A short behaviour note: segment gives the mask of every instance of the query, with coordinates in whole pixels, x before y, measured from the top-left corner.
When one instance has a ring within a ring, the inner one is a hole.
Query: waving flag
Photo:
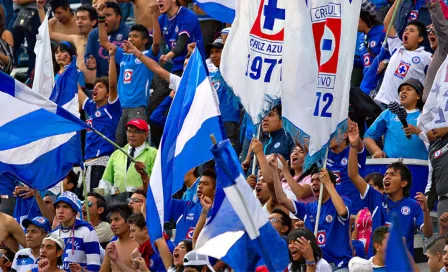
[[[217,180],[217,188],[211,213],[211,217],[199,236],[195,249],[201,254],[205,254],[222,260],[236,271],[255,271],[256,265],[261,259],[270,271],[284,271],[289,262],[288,248],[286,243],[272,226],[258,201],[253,194],[245,179],[237,156],[229,140],[225,140],[217,145],[213,146],[212,150],[216,164]]]
[[[402,232],[403,234],[398,216],[394,213],[392,216],[392,226],[389,230],[389,240],[387,241],[386,256],[385,262],[386,266],[386,271],[413,271],[413,269],[410,260],[413,257],[409,254],[404,242],[402,238],[403,237]]]
[[[225,45],[220,69],[225,80],[240,99],[245,109],[251,117],[254,124],[258,124],[262,119],[280,99],[282,78],[283,48],[285,33],[284,29],[287,20],[286,13],[291,2],[297,1],[277,0],[254,0],[248,1],[236,0],[236,17],[230,34]]]
[[[227,23],[233,23],[235,16],[235,4],[236,0],[195,0],[195,3],[206,13],[213,18],[219,21]]]
[[[353,64],[356,37],[361,1],[343,0],[309,0],[307,1],[288,1],[288,8],[286,12],[286,18],[285,35],[288,39],[283,48],[285,56],[283,63],[283,91],[282,96],[283,116],[288,129],[293,137],[303,144],[308,146],[309,150],[305,164],[306,169],[314,163],[322,164],[326,153],[326,148],[332,136],[344,133],[348,116],[350,81]],[[296,110],[300,108],[300,115]]]
[[[52,92],[54,84],[54,75],[52,54],[51,44],[48,26],[48,21],[49,11],[39,28],[35,46],[34,51],[36,55],[35,68],[36,66],[34,77],[33,86],[33,90],[44,96],[45,98],[49,98]]]
[[[151,241],[154,241],[162,236],[163,223],[170,218],[171,196],[183,186],[184,176],[189,170],[212,159],[213,155],[210,150],[210,142],[209,135],[214,134],[218,139],[222,139],[220,120],[220,115],[216,92],[212,88],[204,66],[200,52],[195,49],[185,70],[179,87],[176,93],[168,115],[158,152],[151,176],[147,194],[147,223]]]
[[[78,93],[77,71],[76,64],[76,57],[72,55],[72,61],[65,69],[58,79],[49,99],[70,112],[74,115],[78,117],[80,116],[79,110]]]
[[[448,109],[447,105],[448,101],[448,59],[445,59],[436,74],[432,88],[429,94],[426,102],[423,108],[423,113],[419,116],[417,124],[424,132],[434,129],[439,128],[448,127]]]
[[[8,75],[0,72],[0,119],[0,166],[0,173],[9,172],[29,186],[38,190],[44,190],[54,185],[65,177],[79,158],[75,155],[79,152],[70,140],[77,136],[75,132],[88,127],[85,123],[61,107],[25,86]]]

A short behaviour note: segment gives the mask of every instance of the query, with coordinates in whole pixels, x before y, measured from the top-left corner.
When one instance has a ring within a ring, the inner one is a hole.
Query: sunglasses
[[[7,257],[6,256],[3,252],[0,252],[0,258],[4,258],[8,261],[11,262],[11,260]]]
[[[433,34],[435,31],[435,30],[432,26],[430,29],[429,27],[426,31],[428,34],[432,32]]]
[[[276,218],[271,218],[268,220],[272,223],[275,223],[280,222],[278,223],[285,224],[283,222]]]
[[[83,204],[87,204],[88,207],[93,207],[93,203],[90,201],[83,201]]]
[[[132,202],[131,201],[135,203],[141,203],[144,201],[142,199],[136,198],[130,198],[129,197],[128,202]]]

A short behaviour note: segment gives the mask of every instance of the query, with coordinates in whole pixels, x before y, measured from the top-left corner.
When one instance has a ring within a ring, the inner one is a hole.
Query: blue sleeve
[[[416,203],[415,208],[415,223],[418,230],[422,230],[420,229],[424,223],[424,216],[423,211],[421,207],[418,203]]]
[[[358,164],[359,164],[361,169],[364,169],[366,164],[366,149],[364,146],[364,150],[362,152],[358,153],[357,158],[358,156]]]
[[[115,61],[117,65],[121,65],[120,64],[123,58],[123,49],[121,47],[117,46],[115,56]],[[116,72],[118,73],[118,71]],[[120,75],[116,75],[118,76]]]
[[[96,103],[92,100],[88,98],[87,98],[85,102],[84,101],[83,109],[89,116],[93,116],[96,110]]]
[[[299,219],[304,220],[304,219],[307,214],[306,208],[306,204],[298,202],[294,200],[293,201],[293,202],[295,206],[295,211],[294,215],[299,218]]]
[[[183,214],[187,207],[189,203],[189,201],[185,201],[176,199],[172,199],[171,208],[171,219],[175,221],[177,221],[179,217]]]
[[[86,88],[85,76],[84,75],[80,70],[77,70],[77,81],[81,88],[84,89]]]
[[[112,116],[117,117],[121,116],[121,110],[122,112],[121,104],[118,97],[117,97],[116,101],[113,101],[113,103],[109,103],[109,100],[108,103],[108,109]]]
[[[364,138],[371,138],[375,140],[376,141],[380,139],[385,133],[387,129],[388,119],[390,114],[390,110],[385,110],[377,118],[374,122],[369,128],[365,134]]]
[[[162,127],[164,127],[167,118],[166,114],[165,114],[170,107],[172,103],[173,100],[174,99],[169,96],[167,96],[162,102],[153,112],[150,117],[150,121]]]
[[[178,37],[183,34],[188,34],[186,35],[190,38],[198,22],[198,18],[197,17],[194,13],[190,12],[191,13],[186,13],[185,16],[183,16],[181,25],[180,26],[178,34]]]
[[[344,218],[340,216],[337,217],[341,218],[341,220],[345,221],[350,218],[352,207],[352,205],[350,199],[346,197],[342,197],[342,199],[344,203],[347,208],[348,212],[346,217]]]
[[[374,189],[369,185],[367,185],[367,188],[365,193],[363,197],[362,195],[361,197],[364,201],[364,203],[367,207],[372,214],[373,212],[377,206],[381,208],[382,206],[382,194],[380,193]]]
[[[96,59],[98,58],[97,51],[96,49],[95,51],[96,46],[94,45],[98,44],[99,45],[98,39],[95,34],[98,31],[93,30],[89,33],[88,38],[88,40],[86,46],[84,57],[86,59],[88,59],[90,56],[91,55]]]

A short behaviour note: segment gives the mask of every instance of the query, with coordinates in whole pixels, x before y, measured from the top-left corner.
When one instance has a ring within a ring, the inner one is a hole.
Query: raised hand
[[[257,181],[257,177],[254,175],[249,175],[246,180],[250,187],[253,189],[255,188]]]
[[[91,55],[90,54],[89,59],[88,57],[85,61],[85,64],[88,69],[93,70],[97,68],[97,63],[95,58]]]
[[[111,43],[109,43],[109,56],[115,56],[117,47],[115,44]]]
[[[201,195],[200,199],[200,203],[203,209],[204,210],[209,211],[213,203],[211,199],[209,197],[202,195]]]
[[[426,196],[422,193],[421,192],[417,192],[416,196],[414,197],[420,205],[422,209],[422,210],[426,212],[426,211],[430,212],[429,211],[427,204],[427,200]]]
[[[360,138],[358,124],[354,122],[353,122],[351,126],[349,127],[348,134],[349,141],[351,145],[358,145],[360,141]]]
[[[115,242],[110,242],[112,243],[109,243],[106,249],[106,254],[110,259],[111,261],[115,262],[117,261],[119,256],[118,255],[118,251],[116,247]]]
[[[254,137],[251,142],[250,146],[250,150],[256,154],[259,154],[263,152],[263,144],[258,139]]]

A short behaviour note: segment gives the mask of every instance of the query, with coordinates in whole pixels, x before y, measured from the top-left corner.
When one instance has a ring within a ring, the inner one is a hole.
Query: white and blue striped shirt
[[[26,248],[19,250],[15,255],[11,268],[18,272],[26,272],[36,267],[37,267],[37,262],[38,258],[35,258],[32,253],[32,250],[29,248]]]

